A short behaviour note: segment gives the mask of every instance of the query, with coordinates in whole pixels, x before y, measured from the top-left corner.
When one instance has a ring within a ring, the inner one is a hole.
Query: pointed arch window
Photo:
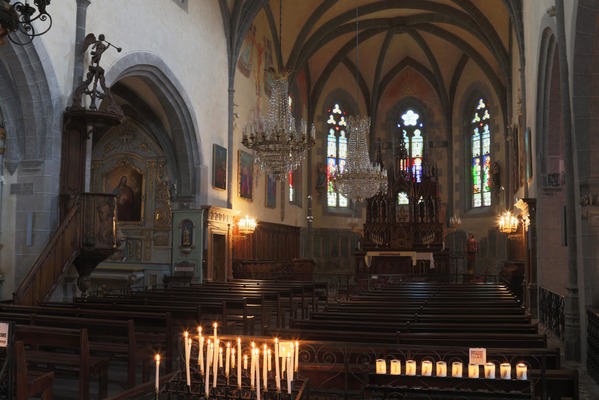
[[[416,182],[421,182],[422,178],[422,171],[424,152],[425,135],[424,132],[424,124],[419,114],[412,109],[407,109],[401,116],[398,126],[400,134],[400,139],[403,143],[409,160],[407,168]]]
[[[490,120],[491,115],[487,103],[484,99],[480,98],[477,102],[473,111],[470,125],[471,129],[470,135],[471,155],[472,208],[478,208],[491,206],[491,143]]]
[[[347,114],[339,104],[335,104],[327,110],[327,120],[326,122],[328,131],[327,138],[327,168],[326,172],[327,186],[327,207],[347,208],[349,204],[348,199],[335,191],[333,177],[336,170],[343,171],[346,163],[348,143],[347,128]]]

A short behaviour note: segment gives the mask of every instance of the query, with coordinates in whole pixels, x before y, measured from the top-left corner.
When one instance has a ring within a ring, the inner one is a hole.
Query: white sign
[[[469,351],[469,363],[474,364],[480,365],[484,365],[486,362],[486,348],[470,348]]]
[[[8,338],[9,324],[7,323],[1,323],[0,321],[0,348],[7,347],[8,343]]]

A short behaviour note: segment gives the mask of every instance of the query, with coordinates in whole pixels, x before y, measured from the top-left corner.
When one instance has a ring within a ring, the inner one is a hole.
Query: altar
[[[431,272],[435,269],[435,260],[432,252],[404,251],[367,251],[364,256],[364,261],[367,268],[367,273],[372,274],[427,274]]]

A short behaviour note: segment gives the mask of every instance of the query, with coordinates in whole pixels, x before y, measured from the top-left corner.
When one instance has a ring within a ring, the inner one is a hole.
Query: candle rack
[[[191,374],[191,384],[188,386],[186,382],[186,375],[185,371],[180,371],[176,378],[166,383],[159,393],[156,394],[156,400],[230,400],[300,400],[307,391],[305,389],[308,381],[300,380],[294,380],[292,383],[292,389],[290,394],[286,389],[276,391],[274,379],[268,381],[269,387],[266,391],[262,386],[257,392],[256,388],[249,386],[249,378],[243,376],[241,388],[236,384],[237,380],[235,374],[230,377],[229,382],[225,379],[219,377],[216,387],[209,384],[208,396],[206,393],[206,389],[204,377],[198,373]],[[287,389],[287,382],[282,380],[280,386]]]

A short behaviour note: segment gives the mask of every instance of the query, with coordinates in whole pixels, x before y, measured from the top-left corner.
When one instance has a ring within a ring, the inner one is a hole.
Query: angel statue
[[[107,50],[113,46],[119,53],[123,49],[115,46],[106,40],[104,34],[100,34],[97,39],[94,33],[89,33],[85,38],[82,45],[82,53],[84,53],[91,47],[90,55],[91,59],[86,78],[73,94],[73,101],[72,106],[66,110],[84,109],[81,105],[81,98],[83,94],[90,96],[89,110],[97,110],[96,99],[102,99],[106,97],[112,102],[106,110],[122,116],[122,111],[115,101],[110,90],[105,83],[104,69],[99,65],[103,54]],[[100,84],[102,91],[98,90],[98,84]]]

